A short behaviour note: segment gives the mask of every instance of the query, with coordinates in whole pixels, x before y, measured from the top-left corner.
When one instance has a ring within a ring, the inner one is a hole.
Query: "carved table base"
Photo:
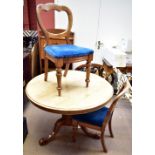
[[[56,121],[56,122],[53,129],[52,133],[47,136],[49,137],[43,138],[42,137],[39,141],[39,143],[41,146],[45,145],[54,140],[57,134],[62,126],[72,126],[72,116],[70,115],[62,115],[62,117]],[[87,128],[83,127],[81,127],[82,131],[88,136],[92,138],[99,139],[99,135],[88,132]]]

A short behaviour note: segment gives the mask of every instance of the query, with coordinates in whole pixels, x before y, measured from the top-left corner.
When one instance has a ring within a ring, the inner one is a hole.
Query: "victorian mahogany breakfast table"
[[[85,72],[80,71],[70,70],[68,73],[67,77],[62,77],[62,96],[58,96],[56,87],[57,85],[56,72],[54,71],[49,72],[47,81],[44,81],[44,74],[39,75],[34,78],[27,84],[26,88],[26,92],[27,96],[31,103],[32,103],[36,106],[44,110],[59,114],[63,115],[62,116],[61,118],[57,120],[54,126],[52,133],[47,136],[46,138],[42,138],[39,140],[39,144],[42,145],[48,144],[50,141],[54,140],[56,135],[61,127],[62,125],[72,126],[72,115],[81,114],[94,111],[99,109],[108,103],[111,99],[113,95],[113,87],[103,78],[95,74],[90,73],[90,80],[89,87],[85,87]],[[90,133],[86,128],[82,127],[81,128],[87,136],[89,136],[93,138],[99,138],[99,136],[95,134]]]

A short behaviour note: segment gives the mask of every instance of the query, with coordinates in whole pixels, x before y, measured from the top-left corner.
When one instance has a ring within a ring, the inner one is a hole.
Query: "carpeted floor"
[[[27,119],[28,131],[29,132],[24,143],[23,147],[24,155],[75,155],[73,154],[80,155],[102,155],[107,153],[102,152],[102,146],[99,140],[92,139],[84,135],[84,133],[79,128],[77,136],[77,140],[74,144],[72,141],[72,128],[70,127],[62,127],[55,140],[45,146],[41,146],[38,144],[38,140],[42,137],[44,137],[48,135],[51,131],[56,120],[62,116],[60,115],[47,112],[41,110],[30,103],[29,103],[26,108],[24,112],[24,117],[25,115]],[[127,99],[122,99],[118,104],[116,108],[114,113],[112,122],[114,135],[114,139],[109,136],[108,128],[106,129],[105,136],[105,140],[108,151],[107,155],[131,155],[132,153],[132,108],[131,103],[126,100]]]

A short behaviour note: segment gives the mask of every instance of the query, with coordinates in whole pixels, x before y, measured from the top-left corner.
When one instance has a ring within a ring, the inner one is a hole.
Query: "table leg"
[[[82,126],[80,126],[83,132],[88,136],[94,139],[100,139],[100,135],[93,133],[89,132],[87,128]]]
[[[49,137],[43,138],[42,137],[39,141],[40,146],[41,145],[45,145],[54,140],[61,127],[65,125],[70,126],[72,126],[72,116],[64,115],[62,115],[62,118],[58,119],[55,124],[53,129],[52,133],[47,136]]]
[[[62,126],[72,126],[73,122],[72,120],[72,116],[70,115],[62,115],[62,117],[56,121],[56,122],[53,129],[52,133],[47,136],[49,137],[41,138],[39,141],[39,143],[41,146],[46,145],[55,139],[56,136]],[[88,131],[86,127],[81,126],[82,131],[88,136],[95,139],[99,139],[101,137],[97,134],[95,134]]]

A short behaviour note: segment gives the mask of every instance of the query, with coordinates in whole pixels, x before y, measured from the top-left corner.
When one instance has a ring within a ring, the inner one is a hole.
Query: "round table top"
[[[86,77],[86,73],[81,71],[69,70],[66,78],[62,76],[62,92],[60,97],[59,95],[58,97],[56,72],[54,71],[48,73],[48,77],[47,81],[44,81],[44,74],[39,75],[34,78],[27,84],[26,89],[26,94],[30,101],[38,107],[42,109],[56,113],[67,115],[80,114],[89,112],[94,111],[101,108],[102,107],[107,104],[112,97],[113,95],[113,87],[103,78],[95,74],[90,73],[90,78],[89,87],[86,87],[85,79]]]

